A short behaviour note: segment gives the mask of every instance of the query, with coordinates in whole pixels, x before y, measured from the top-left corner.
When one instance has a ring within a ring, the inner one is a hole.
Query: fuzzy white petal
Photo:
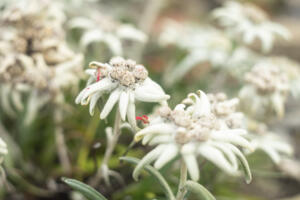
[[[253,150],[253,148],[248,140],[247,140],[240,135],[234,133],[234,132],[232,133],[228,130],[224,130],[226,131],[221,131],[213,132],[212,131],[211,136],[213,139],[225,142],[229,142],[234,144],[237,145],[247,148],[251,150]]]
[[[114,106],[119,99],[121,91],[118,89],[117,89],[113,91],[110,95],[103,109],[100,114],[100,119],[105,119],[107,116],[111,111]]]
[[[200,176],[199,169],[197,161],[195,154],[187,154],[183,156],[183,158],[187,167],[188,171],[190,176],[193,181],[198,181]]]
[[[134,92],[135,98],[136,99],[140,101],[147,102],[159,102],[164,101],[170,98],[170,96],[165,94],[157,94],[157,93],[152,91],[144,90],[143,87],[138,86],[135,90]]]
[[[136,129],[137,128],[135,114],[135,101],[133,92],[129,91],[128,90],[129,100],[127,111],[127,118],[129,123],[132,127],[132,128]]]
[[[141,170],[142,170],[144,166],[149,164],[159,157],[159,155],[165,150],[165,146],[167,145],[158,145],[156,148],[151,151],[145,156],[143,158],[138,164],[134,170],[133,173],[133,177],[136,181],[137,180]]]
[[[102,94],[103,93],[99,92],[95,94],[91,97],[91,99],[89,108],[89,112],[92,117],[94,114],[94,109],[97,103],[97,102],[101,96]]]
[[[223,153],[219,150],[215,148],[205,144],[198,147],[198,153],[202,155],[205,158],[213,163],[221,169],[228,173],[232,175],[237,175],[237,171],[234,168],[226,159]]]
[[[121,118],[124,122],[126,118],[126,114],[129,102],[129,95],[127,91],[122,91],[120,95],[119,107],[119,111],[121,116]]]
[[[172,134],[174,130],[174,127],[172,125],[163,123],[162,124],[158,124],[150,125],[147,127],[143,129],[136,133],[135,138],[136,141],[138,141],[146,135],[149,134]]]
[[[154,164],[154,167],[158,169],[159,169],[165,165],[167,163],[173,159],[178,153],[178,147],[174,144],[168,144],[165,148],[165,149],[160,155]]]

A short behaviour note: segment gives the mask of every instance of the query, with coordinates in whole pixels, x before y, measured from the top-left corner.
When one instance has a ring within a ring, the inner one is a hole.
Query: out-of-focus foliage
[[[300,3],[296,1],[267,0],[261,1],[238,0],[234,1],[202,0],[173,1],[169,0],[126,1],[112,0],[1,0],[0,6],[0,199],[11,200],[46,200],[126,199],[130,200],[147,199],[209,199],[232,200],[297,199],[300,185],[299,136],[300,57],[295,52],[299,51],[299,19]],[[72,178],[61,181],[61,177]]]

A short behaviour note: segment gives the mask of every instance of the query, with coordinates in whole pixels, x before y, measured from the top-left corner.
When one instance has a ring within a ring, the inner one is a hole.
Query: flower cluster
[[[129,123],[134,127],[136,127],[135,105],[135,100],[147,102],[163,102],[170,98],[165,94],[160,86],[148,77],[148,72],[144,66],[136,63],[135,61],[129,59],[127,60],[121,57],[114,57],[107,63],[91,62],[89,66],[93,69],[87,69],[86,71],[90,76],[87,87],[80,92],[76,99],[76,104],[80,103],[83,105],[87,105],[90,101],[90,114],[94,115],[94,109],[98,100],[106,93],[110,94],[100,114],[100,118],[102,119],[106,118],[116,103],[119,101],[119,109],[122,120],[126,120],[126,113]]]
[[[233,35],[234,38],[241,37],[243,42],[247,44],[252,44],[258,38],[261,42],[263,51],[268,51],[272,48],[276,35],[285,39],[290,39],[290,34],[288,30],[280,25],[276,23],[270,22],[268,16],[263,10],[256,6],[250,3],[241,3],[234,1],[227,1],[223,8],[218,8],[213,12],[213,16],[218,20],[220,24],[226,28],[229,33]]]
[[[244,138],[247,134],[246,130],[240,128],[236,129],[221,125],[223,120],[218,117],[223,114],[228,115],[233,114],[232,110],[227,108],[234,107],[232,102],[215,103],[211,104],[205,93],[198,91],[198,95],[193,93],[188,95],[188,99],[184,100],[184,103],[192,105],[178,104],[173,111],[167,106],[162,107],[157,111],[157,116],[150,120],[150,125],[138,132],[135,137],[137,141],[141,139],[143,144],[155,145],[157,146],[142,159],[136,168],[133,175],[137,178],[139,171],[145,164],[149,164],[155,160],[154,167],[160,168],[179,155],[184,161],[187,167],[190,177],[194,180],[199,180],[199,168],[197,162],[197,157],[200,156],[207,159],[223,170],[232,175],[238,175],[238,164],[237,160],[240,159],[245,169],[248,169],[248,164],[242,153],[236,146],[241,146],[252,150],[250,143]],[[249,182],[251,176],[249,171],[246,170]]]
[[[248,84],[245,85],[240,92],[240,97],[242,101],[243,106],[249,114],[265,119],[270,113],[272,116],[272,111],[275,111],[279,117],[283,116],[284,112],[284,105],[289,89],[289,81],[286,73],[277,66],[275,66],[264,60],[260,61],[252,69],[251,71],[245,74],[245,80]]]
[[[23,108],[21,104],[21,98],[22,92],[35,90],[34,96],[49,99],[61,98],[61,94],[60,90],[64,88],[77,85],[82,71],[81,64],[83,59],[82,55],[74,53],[66,44],[63,26],[65,17],[59,6],[53,3],[42,1],[22,1],[7,6],[1,16],[0,53],[0,61],[2,64],[0,68],[0,77],[2,96],[5,95],[2,99],[2,103],[10,113],[15,113],[8,102],[11,94],[13,101],[13,106],[19,110]],[[35,100],[35,102],[41,102],[45,100]],[[36,93],[42,94],[44,95],[36,95]]]

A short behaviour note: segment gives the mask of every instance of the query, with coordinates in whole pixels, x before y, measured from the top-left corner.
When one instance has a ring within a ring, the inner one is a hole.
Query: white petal
[[[172,136],[168,135],[156,135],[153,137],[152,137],[151,141],[150,141],[146,139],[147,136],[151,136],[150,137],[154,135],[149,135],[151,134],[147,135],[143,138],[142,144],[145,145],[149,141],[149,145],[151,146],[163,143],[168,143],[173,140]]]
[[[237,175],[237,172],[231,164],[227,161],[225,157],[221,151],[215,148],[205,144],[204,144],[198,147],[198,153],[202,155],[205,158],[210,161],[223,170],[228,173],[232,175]]]
[[[225,145],[219,142],[211,142],[211,144],[220,149],[227,157],[233,166],[233,167],[236,171],[238,168],[238,163],[236,157],[232,151]]]
[[[121,117],[121,118],[124,122],[126,118],[127,107],[128,108],[129,99],[129,95],[127,91],[122,91],[120,97],[119,105],[119,109]]]
[[[165,94],[156,94],[155,92],[151,92],[143,89],[143,87],[138,86],[135,90],[134,92],[135,98],[136,99],[140,101],[147,102],[159,102],[164,101],[170,98],[170,96]]]
[[[108,114],[109,114],[116,103],[119,99],[121,91],[119,89],[115,89],[110,95],[105,105],[100,114],[100,119],[102,119],[106,118]]]
[[[195,154],[185,154],[187,155],[183,155],[183,158],[187,167],[188,171],[190,176],[193,181],[198,181],[200,176],[197,160]]]
[[[105,41],[107,45],[113,53],[115,55],[121,56],[123,54],[122,51],[122,46],[121,42],[119,38],[111,34],[105,34],[104,37],[104,41]]]
[[[133,177],[136,181],[137,180],[141,170],[147,165],[154,161],[154,160],[158,158],[158,156],[165,150],[165,146],[167,145],[158,145],[156,148],[151,151],[145,156],[143,158],[138,164],[134,170],[133,173]]]
[[[253,148],[249,142],[249,141],[244,138],[240,135],[233,133],[230,132],[230,130],[221,131],[213,132],[211,134],[211,138],[212,138],[219,141],[228,142],[247,148],[251,150],[253,150]]]
[[[87,69],[86,68],[85,73],[91,76],[95,76],[95,74],[97,70],[95,69]]]
[[[167,163],[173,159],[178,153],[178,147],[174,144],[171,144],[167,145],[164,149],[164,150],[160,155],[154,164],[154,167],[158,169],[159,169],[165,165]]]
[[[172,134],[174,130],[174,127],[169,124],[161,123],[163,124],[158,124],[150,125],[147,127],[143,129],[136,133],[135,138],[136,141],[138,141],[144,137],[145,135],[150,134]]]
[[[203,55],[200,54],[203,52],[197,51],[192,53],[191,53],[184,58],[173,70],[173,67],[171,72],[171,69],[167,76],[165,76],[164,80],[167,86],[171,86],[174,83],[178,81],[187,74],[187,72],[191,70],[196,64],[201,62],[205,59]]]
[[[21,95],[18,91],[14,90],[12,90],[12,100],[15,107],[20,111],[22,111],[24,108],[22,101]]]
[[[158,84],[148,77],[147,77],[140,86],[143,90],[148,91],[151,93],[159,94],[160,95],[165,94],[165,93],[159,84]]]
[[[272,160],[274,163],[279,164],[279,163],[281,159],[279,154],[276,150],[271,147],[265,145],[261,145],[260,147],[259,145],[259,148],[266,152]]]
[[[127,24],[124,24],[119,27],[116,34],[118,35],[118,37],[126,39],[135,40],[141,42],[146,42],[147,40],[147,35],[141,31],[137,29],[131,25]]]
[[[80,46],[83,48],[86,48],[90,43],[94,42],[98,42],[104,40],[103,32],[102,32],[99,30],[90,30],[86,32],[85,32],[81,38],[80,42]]]
[[[117,83],[112,83],[110,79],[108,78],[107,78],[102,79],[102,80],[92,84],[87,87],[81,91],[77,97],[76,98],[75,102],[76,104],[80,103],[84,105],[85,105],[89,102],[87,101],[86,103],[86,98],[90,96],[92,94],[96,92],[102,92],[106,90],[110,90],[117,86]]]
[[[94,109],[97,103],[97,101],[98,101],[102,94],[103,93],[99,92],[95,94],[91,97],[91,100],[89,108],[89,112],[92,117],[94,114]]]
[[[71,20],[70,21],[68,24],[69,27],[72,28],[77,28],[86,29],[95,28],[95,25],[93,21],[87,18],[81,17],[76,17]]]
[[[5,84],[3,84],[1,88],[1,100],[2,108],[6,113],[12,117],[15,117],[16,116],[16,112],[13,109],[10,104],[10,98],[9,100],[10,94],[11,89],[12,91],[11,85]]]
[[[211,110],[211,106],[209,100],[207,96],[203,91],[199,90],[197,92],[200,97],[201,102],[200,115],[206,115],[210,114]]]
[[[129,91],[128,90],[129,100],[127,111],[127,118],[129,123],[132,127],[132,128],[136,130],[137,128],[136,122],[135,109],[135,101],[133,92]]]

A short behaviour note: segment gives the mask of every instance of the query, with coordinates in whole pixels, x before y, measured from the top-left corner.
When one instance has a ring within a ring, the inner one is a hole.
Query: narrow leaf
[[[89,200],[107,200],[106,198],[94,189],[88,185],[74,179],[64,178],[62,178],[62,181],[68,185],[73,189],[79,192]]]
[[[160,173],[160,172],[153,167],[149,165],[146,165],[144,168],[144,169],[157,179],[162,187],[163,187],[165,193],[169,200],[175,200],[175,197],[170,187],[167,182]],[[120,160],[129,162],[130,163],[137,164],[141,161],[140,160],[135,158],[129,157],[121,157]]]
[[[200,200],[216,200],[215,198],[205,187],[198,183],[193,181],[188,180],[186,183],[186,186],[187,190],[195,194],[199,197]]]

